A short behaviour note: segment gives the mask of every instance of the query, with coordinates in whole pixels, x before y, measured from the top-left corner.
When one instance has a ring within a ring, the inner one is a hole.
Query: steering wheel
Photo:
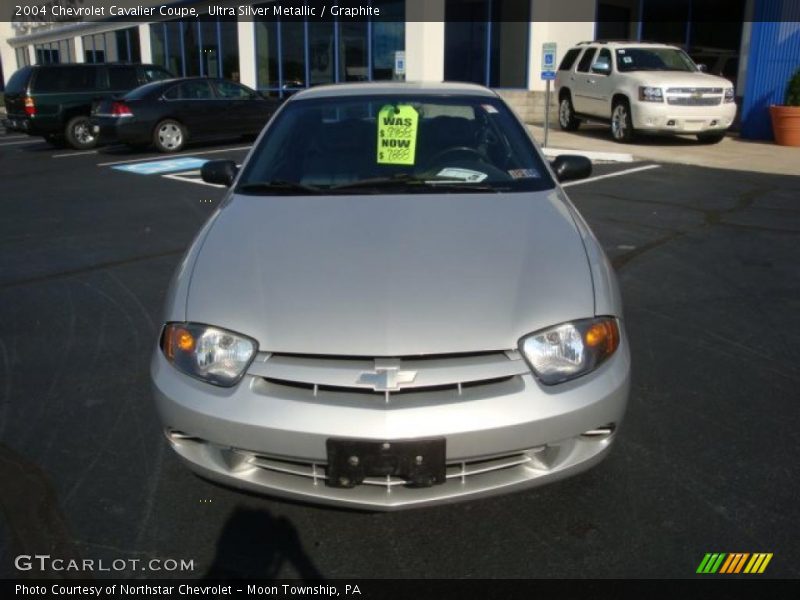
[[[426,162],[426,168],[429,168],[439,162],[446,156],[453,154],[471,155],[469,156],[475,158],[482,162],[487,162],[485,156],[477,150],[473,148],[465,146],[454,146],[438,152],[431,157]]]

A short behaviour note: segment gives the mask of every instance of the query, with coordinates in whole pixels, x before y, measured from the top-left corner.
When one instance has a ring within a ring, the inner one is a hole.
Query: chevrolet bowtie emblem
[[[399,361],[377,359],[375,362],[375,370],[362,372],[359,377],[356,383],[362,385],[371,386],[375,391],[384,392],[396,391],[401,389],[405,385],[412,383],[416,379],[417,371],[409,370],[401,370]]]

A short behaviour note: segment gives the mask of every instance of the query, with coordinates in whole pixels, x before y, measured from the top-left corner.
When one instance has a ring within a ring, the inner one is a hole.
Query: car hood
[[[627,74],[632,76],[644,85],[650,85],[662,87],[719,87],[724,88],[733,86],[730,81],[722,77],[706,73],[696,72],[656,71],[636,71]]]
[[[593,287],[586,253],[571,213],[554,190],[507,194],[365,195],[343,196],[236,196],[223,208],[204,240],[193,270],[186,306],[186,320],[223,327],[255,338],[263,351],[340,355],[389,356],[513,349],[522,335],[564,321],[592,316],[594,307]]]

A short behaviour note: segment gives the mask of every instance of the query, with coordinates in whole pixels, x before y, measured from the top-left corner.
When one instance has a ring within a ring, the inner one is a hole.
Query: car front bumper
[[[633,107],[632,114],[633,125],[636,130],[659,132],[670,132],[678,134],[713,132],[723,132],[731,126],[735,118],[737,109],[735,103],[724,103],[714,106],[683,106],[660,103],[639,102]]]
[[[258,360],[235,388],[218,388],[182,374],[167,362],[160,350],[156,350],[150,365],[156,402],[170,445],[195,473],[220,483],[285,498],[370,510],[392,510],[488,496],[545,484],[583,471],[599,462],[609,452],[628,400],[630,360],[625,336],[615,355],[594,372],[567,383],[549,387],[541,385],[528,371],[486,385],[450,391],[408,394],[387,405],[371,394],[316,393],[274,385],[258,374]],[[442,437],[446,440],[446,483],[415,489],[394,478],[368,478],[365,483],[349,489],[326,485],[326,442],[330,437],[387,442]]]

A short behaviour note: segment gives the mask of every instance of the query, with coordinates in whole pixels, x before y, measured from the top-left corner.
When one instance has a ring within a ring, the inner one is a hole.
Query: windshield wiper
[[[390,176],[367,179],[336,185],[329,187],[329,191],[335,191],[365,187],[386,187],[407,184],[422,184],[424,181],[406,173],[400,173]]]
[[[486,185],[479,185],[454,178],[433,176],[429,177],[419,177],[404,173],[400,173],[391,176],[368,179],[332,186],[327,190],[334,192],[346,191],[361,188],[380,188],[400,186],[424,187],[428,189],[464,192],[492,192],[496,191],[493,187]]]
[[[271,180],[273,181],[253,182],[240,184],[236,189],[236,192],[247,193],[264,193],[275,192],[313,194],[320,194],[323,190],[314,186],[283,180]]]

